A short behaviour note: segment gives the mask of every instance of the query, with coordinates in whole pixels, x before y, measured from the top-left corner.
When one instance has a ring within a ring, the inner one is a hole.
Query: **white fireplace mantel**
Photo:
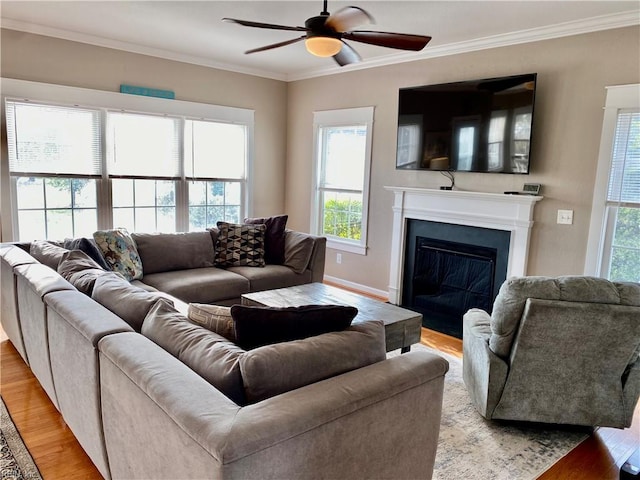
[[[543,198],[542,196],[500,194],[452,190],[452,191],[421,188],[387,186],[385,189],[394,192],[391,256],[389,294],[389,300],[395,304],[401,304],[401,292],[407,219],[415,219],[501,230],[511,232],[507,270],[507,277],[525,275],[527,263],[530,233],[533,222],[533,212],[535,204]]]

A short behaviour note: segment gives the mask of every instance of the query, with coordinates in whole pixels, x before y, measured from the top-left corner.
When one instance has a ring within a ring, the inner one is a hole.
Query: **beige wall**
[[[285,82],[225,71],[47,37],[3,29],[1,33],[1,56],[0,73],[3,77],[117,92],[122,83],[162,89],[173,90],[177,99],[189,101],[253,109],[255,113],[255,144],[253,206],[252,214],[260,216],[284,212],[284,183],[285,175],[287,86]],[[6,158],[3,148],[2,175],[2,204],[7,206],[9,200]],[[7,209],[2,208],[3,218],[7,218]]]
[[[175,90],[177,99],[255,109],[256,113],[254,214],[259,215],[288,212],[290,228],[309,230],[312,154],[312,111],[375,105],[369,222],[369,252],[367,256],[343,253],[342,265],[335,264],[335,251],[328,251],[326,274],[385,291],[388,284],[392,194],[383,189],[384,185],[437,187],[446,181],[439,173],[395,171],[397,96],[400,87],[532,72],[538,73],[531,172],[530,176],[458,173],[455,182],[460,189],[493,192],[521,189],[523,182],[542,183],[544,199],[536,208],[528,273],[536,275],[580,274],[583,269],[606,85],[640,83],[640,27],[626,28],[364,70],[287,83],[9,30],[2,30],[0,74],[4,77],[114,91],[123,83]],[[573,225],[556,225],[556,212],[558,208],[575,210]],[[4,219],[8,198],[6,158],[3,153],[1,190]]]
[[[432,187],[449,184],[438,172],[395,171],[396,128],[398,88],[419,85],[533,72],[538,72],[535,112],[531,175],[456,173],[456,184],[460,189],[488,192],[521,190],[524,182],[542,184],[544,199],[536,207],[528,269],[530,275],[582,274],[583,270],[605,97],[605,85],[640,83],[640,27],[620,29],[431,59],[289,83],[286,197],[286,207],[292,226],[299,229],[309,228],[312,157],[312,111],[375,105],[370,198],[368,256],[342,253],[342,264],[336,264],[336,251],[328,250],[326,274],[385,291],[388,285],[392,194],[382,188],[386,185]],[[556,225],[557,209],[574,209],[574,225]]]

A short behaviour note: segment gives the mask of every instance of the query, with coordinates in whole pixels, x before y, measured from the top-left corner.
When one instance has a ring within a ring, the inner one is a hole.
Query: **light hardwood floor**
[[[72,434],[38,382],[10,342],[5,340],[0,342],[0,392],[15,423],[45,480],[98,479],[102,478]],[[538,480],[618,480],[620,466],[640,445],[640,404],[636,409],[633,426],[624,430],[601,428],[541,476]],[[459,357],[463,356],[461,340],[422,328],[421,343]]]

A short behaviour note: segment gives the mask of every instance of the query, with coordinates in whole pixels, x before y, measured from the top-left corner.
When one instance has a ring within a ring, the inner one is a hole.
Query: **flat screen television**
[[[397,150],[396,169],[421,170],[514,173],[529,174],[533,116],[536,85],[536,73],[513,76],[399,89]]]

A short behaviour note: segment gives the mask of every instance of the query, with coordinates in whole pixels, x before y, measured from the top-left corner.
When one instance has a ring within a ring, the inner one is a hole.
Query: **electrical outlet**
[[[573,222],[573,210],[558,210],[557,213],[557,224],[572,224]]]
[[[336,262],[337,264],[341,264],[342,262],[342,255],[341,253],[337,253],[336,258]]]

